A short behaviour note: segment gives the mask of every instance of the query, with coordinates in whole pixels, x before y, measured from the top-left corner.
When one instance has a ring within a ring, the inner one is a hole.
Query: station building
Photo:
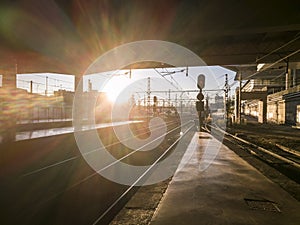
[[[264,65],[259,69],[263,71],[255,70],[245,70],[242,72],[238,72],[235,78],[237,80],[241,79],[246,82],[241,86],[241,90],[237,88],[236,93],[236,99],[235,110],[237,115],[240,108],[241,114],[250,115],[257,118],[260,123],[273,123],[300,126],[300,69],[298,63],[294,63],[290,65],[276,64],[276,66]],[[239,105],[239,92],[241,91],[241,95],[240,106]]]

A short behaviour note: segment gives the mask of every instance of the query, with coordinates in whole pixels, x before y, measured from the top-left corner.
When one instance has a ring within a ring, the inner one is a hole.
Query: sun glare
[[[112,79],[108,81],[108,82],[105,86],[103,90],[106,94],[108,98],[111,102],[115,102],[117,99],[122,90],[131,82],[127,79],[122,77],[113,77]]]
[[[120,93],[116,91],[118,90],[109,90],[111,91],[106,91],[106,94],[109,100],[109,101],[114,102],[115,102],[119,94]]]

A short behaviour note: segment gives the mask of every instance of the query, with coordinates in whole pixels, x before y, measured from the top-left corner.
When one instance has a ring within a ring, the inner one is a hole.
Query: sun
[[[115,102],[122,91],[130,82],[129,83],[128,79],[121,77],[113,77],[106,83],[103,89],[103,90],[106,94],[109,101],[114,102]]]
[[[110,89],[112,90],[106,91],[106,94],[109,101],[114,102],[115,102],[118,96],[119,96],[119,92],[116,91],[116,90]]]

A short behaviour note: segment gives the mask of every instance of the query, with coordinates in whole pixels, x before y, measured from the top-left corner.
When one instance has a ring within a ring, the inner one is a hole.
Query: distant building
[[[259,122],[270,122],[280,124],[295,125],[300,123],[300,69],[289,69],[287,74],[285,68],[275,69],[271,69],[266,72],[263,72],[249,80],[242,86],[242,99],[241,112],[247,115],[251,115],[257,117]]]
[[[217,94],[215,96],[215,100],[213,104],[213,102],[209,104],[210,111],[213,113],[213,112],[220,111],[222,108],[224,111],[224,97]]]

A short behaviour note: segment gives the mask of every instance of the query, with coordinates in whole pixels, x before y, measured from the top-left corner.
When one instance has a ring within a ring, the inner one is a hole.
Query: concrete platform
[[[292,225],[300,224],[300,203],[276,184],[275,184],[225,146],[221,144],[209,134],[203,133],[200,134],[202,138],[199,138],[199,133],[196,133],[190,144],[184,157],[191,157],[188,163],[175,174],[151,221],[150,225],[166,225],[170,224],[174,225],[213,224],[223,225],[246,224],[252,225],[277,224]],[[218,154],[207,169],[203,170],[203,156],[206,146],[214,152],[219,145],[220,148]]]

